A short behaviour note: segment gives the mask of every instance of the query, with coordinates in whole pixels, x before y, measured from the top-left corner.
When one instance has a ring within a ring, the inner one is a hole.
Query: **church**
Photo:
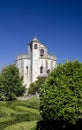
[[[35,36],[32,41],[28,44],[28,53],[24,54],[21,54],[16,57],[15,62],[15,63],[18,68],[21,75],[23,75],[24,79],[24,83],[28,89],[29,87],[29,85],[34,82],[37,78],[38,76],[47,77],[48,75],[52,70],[53,69],[56,67],[56,58],[57,60],[56,56],[48,54],[48,50],[46,46],[44,46]]]

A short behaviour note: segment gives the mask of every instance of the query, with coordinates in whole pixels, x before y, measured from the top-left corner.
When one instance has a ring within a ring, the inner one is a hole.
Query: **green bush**
[[[55,69],[54,69],[48,77],[43,87],[40,92],[40,106],[41,114],[44,120],[58,120],[62,121],[63,120],[67,120],[69,122],[75,123],[77,119],[82,119],[82,63],[80,63],[77,61],[68,61],[63,64],[61,64]]]

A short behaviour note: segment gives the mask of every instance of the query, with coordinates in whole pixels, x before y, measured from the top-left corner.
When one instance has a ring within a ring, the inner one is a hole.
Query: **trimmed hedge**
[[[28,112],[29,113],[25,113],[15,114],[13,113],[10,118],[5,117],[1,119],[0,120],[0,130],[2,130],[6,127],[10,125],[15,124],[21,122],[29,121],[36,120],[40,120],[41,119],[39,115],[33,114],[32,114]]]
[[[31,108],[38,109],[39,111],[40,100],[39,99],[34,97],[35,98],[33,98],[26,100],[21,100],[9,101],[7,102],[7,106],[13,108],[16,106],[23,106]]]
[[[22,122],[20,123],[28,121],[41,120],[41,117],[39,111],[37,109],[29,108],[27,106],[27,102],[29,101],[21,101],[17,100],[17,101],[1,102],[0,105],[0,130],[3,130],[5,127],[18,123]]]
[[[37,109],[39,110],[40,102],[41,101],[37,98],[33,97],[34,98],[29,99],[27,103],[27,107]]]
[[[29,120],[41,120],[41,116],[38,110],[36,109],[29,108],[22,106],[18,106],[14,107],[14,110],[18,112],[21,112],[21,114],[28,114]]]
[[[10,117],[11,118],[7,117],[3,117],[5,118],[0,118],[0,130],[2,130],[6,127],[14,123],[15,121],[15,119]]]
[[[31,121],[27,122],[17,123],[17,124],[6,127],[4,130],[36,130],[36,125],[37,121]]]
[[[9,116],[12,114],[10,113],[16,113],[14,110],[6,106],[0,106],[0,117]]]

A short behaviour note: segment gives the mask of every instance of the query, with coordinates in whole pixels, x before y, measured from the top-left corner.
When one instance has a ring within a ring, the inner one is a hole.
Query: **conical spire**
[[[35,36],[32,41],[38,42],[39,41]]]

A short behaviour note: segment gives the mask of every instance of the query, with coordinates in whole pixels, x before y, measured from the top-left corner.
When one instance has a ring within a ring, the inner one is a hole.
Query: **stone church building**
[[[53,55],[48,54],[48,49],[35,37],[28,45],[28,53],[24,54],[21,54],[16,57],[15,63],[16,65],[19,69],[20,74],[24,76],[24,85],[25,83],[27,88],[28,88],[30,84],[34,82],[37,78],[39,76],[47,77],[48,75],[51,71],[53,69],[56,67],[56,57]]]

